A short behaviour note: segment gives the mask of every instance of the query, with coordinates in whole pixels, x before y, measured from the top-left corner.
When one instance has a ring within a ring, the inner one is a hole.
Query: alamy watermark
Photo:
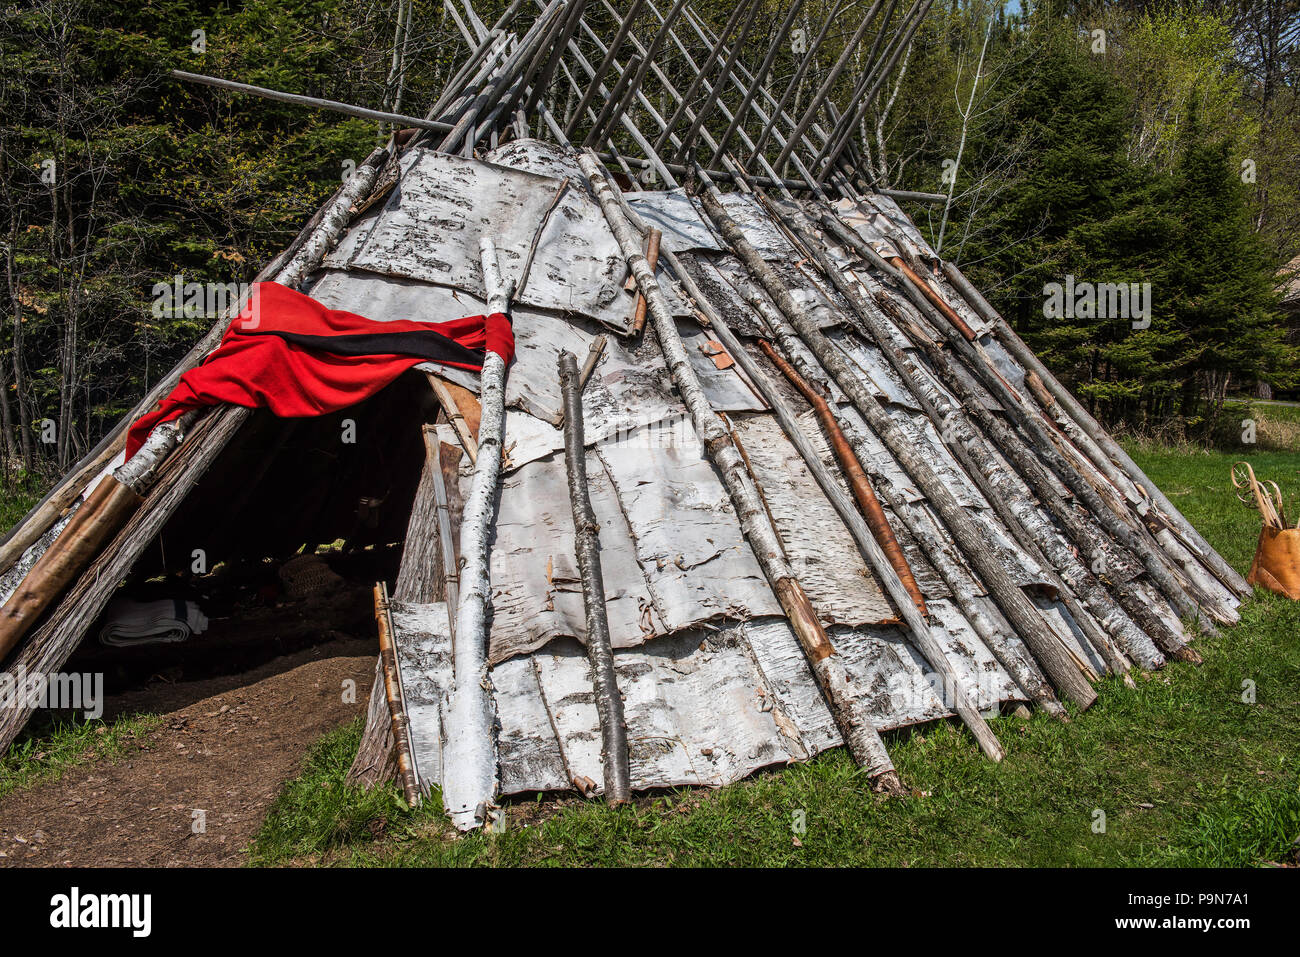
[[[176,274],[171,280],[158,282],[153,285],[151,292],[153,299],[151,311],[154,318],[216,318],[222,315],[233,314],[249,303],[255,289],[252,284],[239,282],[220,283],[214,282],[187,281],[182,274]],[[250,314],[255,314],[255,309],[249,308]]]
[[[40,708],[54,710],[81,710],[85,719],[94,720],[102,717],[104,709],[104,673],[30,673],[21,664],[16,670],[0,674],[0,710]]]
[[[1104,318],[1130,320],[1133,328],[1139,330],[1149,328],[1151,321],[1152,291],[1151,283],[1110,283],[1077,282],[1073,274],[1067,274],[1064,283],[1054,282],[1046,283],[1043,288],[1044,299],[1043,316],[1050,319]]]

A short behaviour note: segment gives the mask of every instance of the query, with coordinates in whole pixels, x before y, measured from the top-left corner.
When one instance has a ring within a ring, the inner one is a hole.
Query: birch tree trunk
[[[481,414],[477,458],[461,521],[459,595],[456,607],[453,684],[443,711],[443,804],[456,827],[465,830],[484,825],[496,793],[498,776],[494,728],[495,713],[487,661],[488,621],[491,610],[489,566],[490,543],[500,477],[504,416],[505,365],[500,355],[488,351],[482,367],[480,389]],[[500,274],[494,242],[486,236],[479,241],[488,312],[507,312],[510,294]]]

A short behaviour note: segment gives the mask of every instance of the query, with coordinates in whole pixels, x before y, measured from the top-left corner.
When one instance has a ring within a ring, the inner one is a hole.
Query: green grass
[[[250,853],[256,864],[409,865],[727,865],[1240,866],[1297,860],[1300,816],[1300,604],[1261,594],[1245,606],[1241,624],[1196,644],[1205,659],[1201,667],[1179,664],[1139,679],[1136,691],[1111,678],[1100,683],[1098,704],[1066,726],[1045,717],[996,719],[994,726],[1008,753],[1000,766],[986,762],[961,727],[948,722],[885,738],[912,796],[890,801],[873,796],[842,750],[718,790],[680,790],[619,809],[573,799],[540,806],[527,801],[509,804],[507,827],[496,835],[454,836],[434,803],[407,812],[393,786],[366,793],[343,782],[360,737],[359,721],[326,736],[276,802]],[[1259,517],[1236,501],[1226,479],[1235,454],[1171,452],[1136,445],[1129,451],[1228,560],[1244,570],[1253,552]],[[1275,478],[1300,508],[1300,452],[1251,454],[1260,475]],[[1253,682],[1255,702],[1243,701],[1244,682]],[[1105,813],[1105,833],[1094,833],[1098,810]],[[791,825],[802,811],[807,830],[797,834]]]
[[[52,719],[42,727],[32,726],[0,758],[0,797],[19,789],[56,779],[74,767],[94,761],[118,758],[141,736],[158,725],[160,718],[153,715],[132,715],[109,722],[62,718]]]
[[[9,487],[0,487],[0,531],[8,530],[20,520],[39,501],[49,484],[23,472],[11,478]]]

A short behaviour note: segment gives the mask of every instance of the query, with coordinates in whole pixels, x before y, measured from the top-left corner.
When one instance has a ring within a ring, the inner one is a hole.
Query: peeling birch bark
[[[488,351],[482,365],[480,394],[481,412],[477,455],[471,486],[464,505],[461,525],[459,591],[455,617],[454,680],[444,711],[443,804],[456,827],[465,830],[485,825],[496,794],[498,775],[495,733],[495,713],[487,658],[488,618],[492,607],[489,572],[489,544],[496,508],[495,502],[501,471],[506,364],[498,354]],[[480,240],[484,284],[488,294],[488,312],[506,312],[510,294],[501,277],[494,242],[486,236]]]
[[[902,785],[878,733],[861,705],[862,691],[852,683],[784,556],[781,544],[769,522],[741,457],[709,403],[692,368],[666,302],[598,160],[589,149],[579,155],[579,163],[645,299],[672,379],[686,404],[706,452],[723,477],[744,532],[809,661],[855,761],[865,770],[877,789],[901,794]]]
[[[622,804],[631,801],[628,744],[622,697],[617,684],[608,621],[605,608],[605,590],[599,551],[598,526],[588,490],[582,412],[580,375],[573,353],[562,351],[559,356],[558,369],[564,396],[566,460],[575,533],[575,549],[582,579],[586,618],[586,650],[590,663],[602,740],[601,758],[606,800],[611,804]]]

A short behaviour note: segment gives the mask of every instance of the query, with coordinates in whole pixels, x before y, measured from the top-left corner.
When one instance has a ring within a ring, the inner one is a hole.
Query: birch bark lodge
[[[381,115],[404,130],[375,152],[264,273],[328,306],[378,320],[439,319],[505,310],[510,283],[515,357],[509,368],[491,353],[479,373],[428,360],[343,414],[302,421],[289,452],[269,411],[219,405],[151,438],[145,458],[122,463],[124,431],[218,343],[229,316],[0,543],[0,663],[7,675],[57,673],[114,599],[158,575],[191,576],[187,556],[201,546],[209,563],[279,561],[338,538],[359,545],[358,505],[379,459],[392,477],[370,537],[401,552],[381,616],[385,649],[353,778],[369,785],[399,773],[411,800],[437,790],[458,828],[485,826],[505,798],[576,789],[617,802],[655,787],[718,786],[844,745],[877,789],[904,789],[888,755],[889,731],[957,716],[991,760],[1002,756],[995,717],[1032,704],[1063,719],[1090,706],[1098,676],[1161,668],[1169,656],[1195,660],[1193,621],[1231,623],[1248,588],[953,267],[931,248],[895,200],[943,202],[943,195],[874,189],[858,140],[864,100],[893,78],[929,0],[850,11],[845,55],[822,58],[823,24],[795,75],[817,77],[810,102],[776,86],[764,26],[786,36],[795,15],[742,2],[717,35],[681,0],[517,2],[492,26],[456,11],[467,49],[441,95],[424,116]],[[11,744],[33,711],[23,706],[0,713],[0,746]],[[343,416],[365,424],[358,455],[338,452]],[[670,49],[693,75],[674,86],[660,59]],[[298,487],[316,459],[321,495],[311,500]],[[299,97],[304,110],[348,107]]]

